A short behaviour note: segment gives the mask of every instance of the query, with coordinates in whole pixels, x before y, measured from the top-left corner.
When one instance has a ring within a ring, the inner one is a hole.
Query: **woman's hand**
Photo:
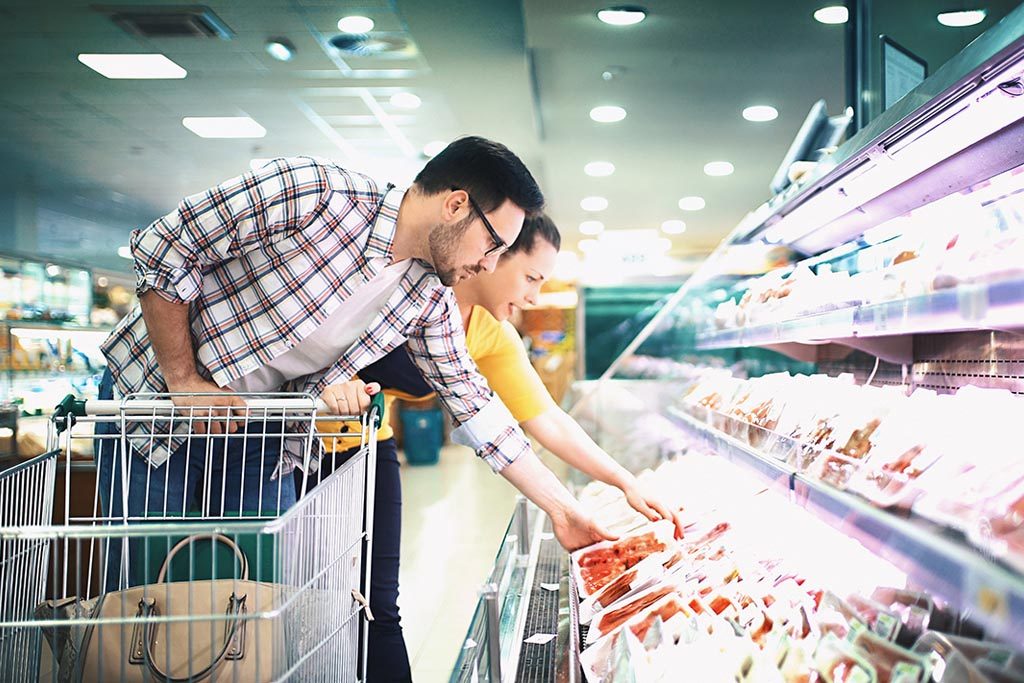
[[[329,414],[341,416],[353,416],[360,415],[368,410],[372,396],[380,392],[380,385],[376,382],[367,384],[360,379],[345,382],[328,386],[320,397],[327,405]]]
[[[602,541],[613,541],[618,539],[617,535],[612,534],[598,524],[588,515],[580,509],[574,508],[551,516],[553,532],[560,544],[569,552]]]
[[[651,521],[657,521],[663,519],[672,521],[676,528],[676,536],[681,537],[683,531],[681,521],[677,513],[656,496],[651,494],[635,477],[631,477],[618,487],[623,491],[628,504]]]

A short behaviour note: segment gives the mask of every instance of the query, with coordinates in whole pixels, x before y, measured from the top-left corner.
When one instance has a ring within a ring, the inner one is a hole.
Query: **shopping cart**
[[[305,394],[241,395],[247,405],[230,416],[237,430],[230,434],[212,433],[219,419],[208,406],[176,407],[173,395],[145,394],[114,401],[63,401],[50,423],[49,452],[0,476],[0,681],[355,681],[363,675],[367,651],[366,622],[372,618],[368,598],[377,427],[384,407],[378,396],[363,416],[325,416],[326,405]],[[359,424],[359,448],[339,467],[307,490],[308,473],[342,434],[319,430],[318,422]],[[300,485],[282,464],[282,452],[303,467]],[[146,461],[174,453],[166,463],[152,468]],[[58,525],[52,524],[55,489]],[[78,460],[92,451],[91,463]]]

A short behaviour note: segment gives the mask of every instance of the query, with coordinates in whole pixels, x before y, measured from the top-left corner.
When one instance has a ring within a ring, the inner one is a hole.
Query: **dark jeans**
[[[378,442],[374,508],[370,603],[375,620],[370,623],[368,650],[368,683],[397,683],[411,681],[410,664],[401,625],[398,605],[401,523],[401,489],[400,468],[395,440],[391,438]],[[358,449],[350,449],[322,459],[319,472],[309,477],[306,486],[309,491],[320,478],[327,476],[351,457]],[[296,490],[302,487],[302,472],[295,470]]]
[[[133,518],[175,518],[196,520],[206,517],[252,516],[275,517],[294,505],[296,498],[294,486],[287,476],[271,479],[281,454],[281,436],[283,422],[250,422],[245,431],[252,436],[213,437],[199,436],[189,437],[162,466],[154,468],[135,456],[127,460],[127,496],[123,494],[120,438],[96,439],[95,446],[99,492],[104,516],[116,520],[126,514]],[[123,563],[121,540],[113,539],[107,545],[105,590],[114,590],[125,585],[136,585],[142,581],[141,564],[135,541],[130,544],[126,568]],[[113,398],[112,379],[108,370],[103,376],[99,389],[99,399]],[[96,423],[96,434],[119,435],[119,424],[110,421]]]

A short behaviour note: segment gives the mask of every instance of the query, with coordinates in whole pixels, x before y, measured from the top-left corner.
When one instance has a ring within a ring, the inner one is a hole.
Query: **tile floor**
[[[415,683],[433,683],[448,681],[476,605],[478,589],[487,577],[515,504],[516,490],[467,449],[459,446],[445,446],[439,464],[430,466],[403,466],[403,535],[399,602]]]

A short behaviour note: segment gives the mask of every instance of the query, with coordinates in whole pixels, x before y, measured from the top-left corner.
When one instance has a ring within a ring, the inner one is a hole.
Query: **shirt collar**
[[[392,257],[393,243],[395,236],[399,208],[404,197],[406,190],[389,184],[380,201],[379,209],[372,225],[369,238],[364,252],[367,258],[385,257],[389,262]]]

